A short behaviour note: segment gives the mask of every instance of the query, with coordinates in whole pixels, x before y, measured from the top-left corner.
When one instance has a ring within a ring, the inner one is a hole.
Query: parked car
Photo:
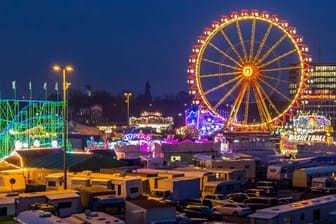
[[[232,215],[237,217],[238,216],[244,216],[248,215],[252,213],[252,210],[247,206],[242,204],[236,203],[224,203],[215,207],[214,206],[214,210],[224,215]]]
[[[222,215],[220,213],[213,211],[213,209],[207,206],[199,205],[188,205],[184,208],[184,212],[187,217],[192,218],[206,218],[209,220],[220,220],[222,219]]]
[[[277,200],[276,198],[268,197],[251,197],[246,200],[245,200],[244,204],[249,207],[253,210],[255,210],[270,207],[277,205]]]
[[[261,188],[253,188],[245,190],[245,192],[248,196],[249,197],[255,197],[266,196],[267,194],[265,190]]]
[[[244,203],[244,202],[248,197],[249,196],[245,193],[238,192],[236,193],[232,193],[227,195],[226,198],[227,199],[231,200],[238,203]]]
[[[204,203],[203,202],[207,200],[207,201],[211,202],[210,208],[211,207],[213,207],[219,205],[223,202],[224,199],[225,201],[225,196],[221,194],[207,194],[209,195],[205,195],[202,199],[202,204],[205,205],[209,205]]]

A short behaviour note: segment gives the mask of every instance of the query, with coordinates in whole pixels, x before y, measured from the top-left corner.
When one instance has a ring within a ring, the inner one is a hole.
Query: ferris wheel
[[[296,31],[294,27],[288,25],[287,20],[280,20],[277,15],[270,15],[266,10],[260,13],[256,10],[242,10],[238,12],[232,12],[230,16],[222,16],[220,21],[213,21],[212,26],[204,29],[204,34],[198,37],[197,43],[192,48],[193,53],[189,58],[188,75],[189,93],[193,95],[193,104],[199,105],[199,109],[207,109],[224,120],[224,127],[242,129],[268,129],[289,114],[291,109],[298,106],[298,100],[303,92],[310,68],[311,57],[308,53],[308,47],[302,43],[303,39]]]

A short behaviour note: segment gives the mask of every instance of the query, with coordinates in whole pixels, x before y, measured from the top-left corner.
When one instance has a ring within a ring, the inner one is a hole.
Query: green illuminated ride
[[[7,155],[16,149],[25,149],[45,147],[49,148],[53,146],[62,147],[63,129],[63,103],[59,101],[29,100],[10,100],[0,99],[0,157],[8,156]]]

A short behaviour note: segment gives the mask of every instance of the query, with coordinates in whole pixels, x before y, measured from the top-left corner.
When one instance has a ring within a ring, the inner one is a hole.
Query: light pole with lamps
[[[64,66],[54,65],[53,68],[54,71],[62,71],[63,79],[63,149],[63,163],[64,173],[64,190],[68,189],[67,188],[67,164],[66,160],[67,142],[67,95],[67,89],[70,87],[71,83],[67,82],[66,79],[66,73],[69,72],[73,71],[73,67],[69,65]]]
[[[129,121],[130,109],[130,98],[132,95],[132,93],[130,92],[125,92],[124,95],[126,97],[126,101],[125,101],[127,105],[127,125],[129,125]]]

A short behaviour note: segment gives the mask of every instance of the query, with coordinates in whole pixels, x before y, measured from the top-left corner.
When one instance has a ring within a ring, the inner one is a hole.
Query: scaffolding
[[[63,131],[63,103],[60,101],[27,100],[8,100],[0,99],[0,156],[3,157],[8,155],[15,149],[47,148],[56,147],[62,147]]]

